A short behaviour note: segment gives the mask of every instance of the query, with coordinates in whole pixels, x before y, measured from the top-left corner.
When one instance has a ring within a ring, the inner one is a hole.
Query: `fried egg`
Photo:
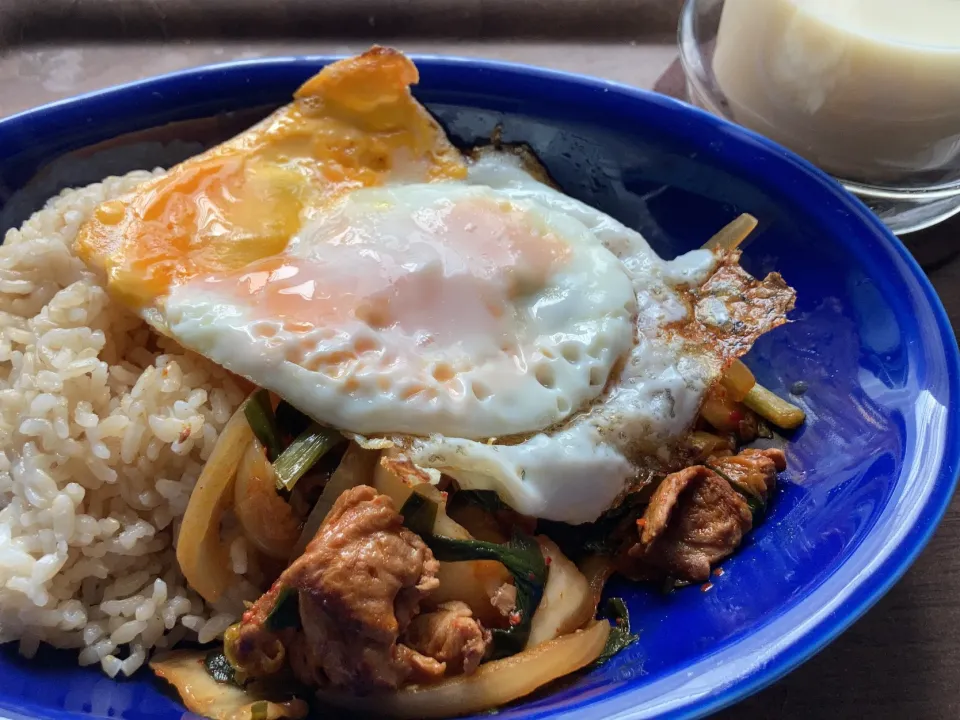
[[[465,158],[408,91],[418,72],[400,53],[378,48],[327,67],[298,90],[294,102],[245,133],[143,185],[128,195],[100,206],[78,235],[77,250],[87,263],[103,272],[110,292],[138,312],[160,332],[283,397],[314,419],[368,441],[391,445],[412,467],[445,472],[466,488],[491,489],[523,514],[575,523],[593,521],[654,466],[665,466],[696,418],[704,394],[728,361],[744,351],[758,334],[782,322],[793,293],[776,278],[759,283],[742,272],[734,257],[700,249],[668,263],[657,256],[638,233],[551,187],[541,170],[514,153],[492,149]]]

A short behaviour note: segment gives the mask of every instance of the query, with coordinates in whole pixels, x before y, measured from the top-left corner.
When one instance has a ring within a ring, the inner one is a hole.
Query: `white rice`
[[[240,595],[253,591],[249,583],[239,582],[235,596],[212,608],[186,587],[175,560],[175,537],[191,491],[223,425],[242,400],[242,391],[221,368],[153,333],[140,319],[109,299],[102,285],[70,249],[78,228],[98,203],[127,191],[153,174],[140,171],[60,194],[16,230],[9,230],[0,251],[0,642],[19,642],[20,653],[32,658],[41,643],[78,650],[80,665],[99,664],[110,677],[135,673],[154,647],[167,647],[184,638],[208,641],[219,635],[241,612]],[[232,566],[240,574],[247,572],[248,558],[243,541],[231,545]]]

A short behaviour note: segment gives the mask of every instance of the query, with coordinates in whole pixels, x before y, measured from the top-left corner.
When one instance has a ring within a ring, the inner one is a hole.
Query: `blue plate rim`
[[[548,94],[555,96],[562,90],[589,94],[594,101],[598,91],[614,101],[646,107],[666,116],[685,114],[708,131],[761,149],[791,167],[809,190],[829,195],[841,210],[873,232],[875,241],[903,265],[898,274],[913,282],[931,312],[943,351],[950,399],[960,398],[960,350],[945,310],[930,281],[904,245],[863,205],[829,176],[795,154],[760,135],[670,97],[620,83],[578,74],[503,61],[431,54],[409,54],[423,73],[435,70],[467,69],[472,72],[493,72],[554,87]],[[777,649],[761,665],[727,670],[715,693],[678,700],[656,717],[695,718],[711,714],[754,693],[790,672],[830,643],[879,600],[904,574],[934,533],[956,489],[960,467],[960,406],[947,407],[943,447],[938,472],[907,528],[875,567],[844,584],[845,596],[835,608]],[[344,55],[308,55],[247,59],[195,67],[89,92],[0,118],[0,132],[14,132],[32,122],[44,118],[44,125],[59,114],[74,111],[89,103],[100,104],[127,94],[154,93],[186,81],[198,81],[203,74],[234,73],[249,69],[291,69],[314,70]],[[629,703],[607,708],[615,700],[628,700],[643,690],[643,683],[574,707],[573,714],[590,711],[593,716],[630,720],[651,716],[643,709],[631,709]],[[752,168],[776,187],[784,183],[776,178],[777,168]],[[715,657],[710,653],[685,667],[688,672]],[[734,640],[726,650],[748,642],[756,633]],[[856,547],[831,577],[838,575],[856,551]],[[595,712],[614,709],[615,714],[595,716]],[[783,620],[782,616],[770,620],[770,625]],[[7,705],[0,693],[0,706]]]

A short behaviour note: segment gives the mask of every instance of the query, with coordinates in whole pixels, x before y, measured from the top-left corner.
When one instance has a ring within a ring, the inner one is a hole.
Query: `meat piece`
[[[775,486],[777,473],[786,469],[786,457],[781,449],[771,448],[769,449],[746,449],[737,455],[711,459],[708,464],[736,483],[740,484],[765,500]]]
[[[785,469],[786,461],[783,451],[778,449],[746,449],[736,456],[712,457],[708,466],[693,466],[667,476],[654,493],[641,521],[640,541],[629,548],[627,561],[621,564],[622,570],[635,577],[648,577],[653,574],[671,574],[683,579],[701,582],[709,580],[711,565],[733,553],[753,524],[752,512],[746,500],[728,481],[732,481],[739,489],[765,501],[775,485],[777,472]]]
[[[301,557],[283,572],[275,585],[246,613],[229,648],[235,663],[248,672],[257,667],[259,648],[272,648],[270,636],[281,638],[295,676],[308,685],[338,687],[357,694],[398,687],[407,680],[422,682],[444,675],[444,664],[397,642],[419,611],[420,600],[438,585],[436,574],[440,566],[420,537],[402,526],[402,519],[388,497],[367,486],[359,486],[342,493]],[[285,588],[298,592],[301,630],[272,630],[266,622]]]
[[[712,564],[730,555],[739,546],[744,534],[752,528],[752,514],[746,501],[721,477],[704,466],[693,466],[667,476],[654,493],[642,519],[640,541],[629,550],[628,555],[646,568],[652,568],[681,578],[699,582],[708,581]]]
[[[759,416],[751,410],[745,408],[741,409],[742,417],[737,423],[736,434],[739,443],[743,444],[752,442],[758,438],[760,434],[760,423]]]
[[[405,642],[411,647],[421,653],[445,664],[448,674],[470,674],[477,669],[492,641],[492,636],[473,615],[468,605],[459,601],[451,601],[442,604],[433,612],[422,614],[413,620],[404,637]]]

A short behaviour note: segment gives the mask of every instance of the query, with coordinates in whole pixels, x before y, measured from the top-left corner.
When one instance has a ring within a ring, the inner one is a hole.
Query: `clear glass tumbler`
[[[682,12],[679,33],[680,55],[686,76],[689,101],[758,132],[797,152],[829,173],[872,208],[895,233],[902,234],[927,227],[960,212],[960,1],[946,0],[687,0]]]

